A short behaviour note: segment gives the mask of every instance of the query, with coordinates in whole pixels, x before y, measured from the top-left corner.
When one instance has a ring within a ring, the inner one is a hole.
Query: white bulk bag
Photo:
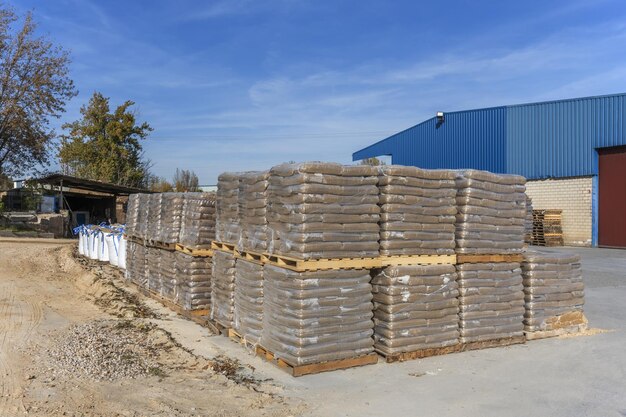
[[[91,259],[97,260],[98,258],[99,249],[98,244],[98,236],[99,232],[95,230],[91,230],[89,233],[88,242],[88,257]]]
[[[79,254],[81,255],[85,255],[85,247],[84,242],[85,238],[84,231],[81,227],[79,230],[78,250]]]
[[[126,269],[126,259],[127,241],[124,235],[120,234],[119,236],[118,234],[119,240],[118,239],[119,244],[118,261],[118,266],[122,269]]]
[[[105,241],[105,234],[102,230],[98,234],[97,238],[98,242],[98,253],[97,260],[105,262],[109,262],[109,253],[108,248]]]
[[[118,266],[118,249],[117,234],[112,233],[104,235],[105,243],[107,247],[109,262],[114,266]]]

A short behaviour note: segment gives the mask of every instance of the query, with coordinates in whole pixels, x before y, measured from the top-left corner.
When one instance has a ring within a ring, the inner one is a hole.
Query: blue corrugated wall
[[[443,124],[437,127],[435,117],[353,154],[353,160],[383,155],[391,155],[393,164],[412,165],[428,168],[472,168],[520,174],[532,179],[597,175],[597,148],[626,145],[626,93],[608,96],[593,97],[447,113]]]
[[[391,155],[393,164],[418,166],[424,168],[473,168],[502,173],[506,172],[506,107],[449,113],[445,115],[445,123],[439,124],[434,117],[353,154],[353,161],[376,156]]]

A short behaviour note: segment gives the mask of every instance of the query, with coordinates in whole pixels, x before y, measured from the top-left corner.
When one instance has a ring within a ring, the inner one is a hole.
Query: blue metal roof
[[[468,168],[483,169],[495,172],[520,174],[533,179],[556,177],[597,175],[597,148],[626,145],[626,94],[610,95],[570,99],[446,113],[444,123],[438,124],[436,118],[432,118],[354,153],[353,161],[383,155],[391,155],[393,164],[413,165],[425,168]]]

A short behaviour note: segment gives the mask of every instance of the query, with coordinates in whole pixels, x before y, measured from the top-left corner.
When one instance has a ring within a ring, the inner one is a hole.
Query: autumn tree
[[[152,129],[146,122],[138,123],[136,115],[131,108],[135,103],[131,101],[126,101],[111,112],[108,97],[104,97],[101,93],[95,92],[88,104],[81,108],[82,119],[62,126],[68,133],[63,135],[59,152],[59,157],[63,172],[70,175],[128,186],[143,187],[148,185],[149,173],[149,163],[144,159],[141,141],[147,138]]]
[[[195,192],[199,191],[199,180],[197,176],[194,171],[190,170],[181,170],[177,168],[176,171],[173,182],[175,190],[178,192]]]
[[[371,157],[373,158],[368,158],[361,160],[361,165],[379,166],[384,165],[385,165],[384,161],[381,160],[375,157]]]
[[[0,8],[0,173],[7,175],[23,175],[39,165],[48,164],[55,132],[50,126],[50,119],[59,117],[64,112],[66,102],[77,94],[72,81],[68,76],[70,59],[67,52],[46,38],[36,34],[36,26],[31,13],[27,13],[21,20],[12,9]]]
[[[150,191],[162,193],[165,192],[170,192],[174,191],[174,187],[171,182],[167,181],[165,178],[157,176],[150,175],[147,181],[146,188],[150,190]]]

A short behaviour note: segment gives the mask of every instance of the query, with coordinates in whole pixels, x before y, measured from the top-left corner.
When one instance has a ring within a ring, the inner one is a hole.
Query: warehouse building
[[[433,169],[441,168],[454,169],[472,168],[502,173],[520,174],[528,178],[527,193],[532,199],[534,209],[562,209],[564,244],[588,246],[626,247],[626,94],[610,95],[497,107],[447,113],[439,112],[432,118],[380,141],[354,153],[353,160],[388,156],[393,164],[410,165]]]

